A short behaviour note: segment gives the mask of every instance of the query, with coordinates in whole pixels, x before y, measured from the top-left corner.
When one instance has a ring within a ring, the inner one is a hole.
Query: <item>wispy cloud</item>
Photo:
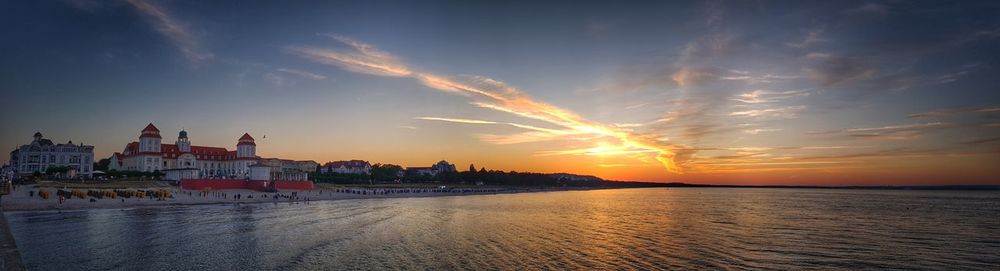
[[[195,64],[205,61],[214,57],[214,54],[202,51],[198,42],[186,27],[186,26],[169,14],[165,8],[150,1],[146,0],[127,0],[135,8],[153,24],[156,30],[166,37],[183,53],[187,60]]]
[[[983,144],[996,142],[1000,142],[1000,137],[986,137],[984,138],[980,138],[964,141],[963,140],[962,144],[969,145],[979,145]]]
[[[473,124],[497,124],[497,122],[480,120],[479,120],[452,118],[427,117],[426,117],[418,117],[415,119],[428,120],[440,121],[460,123]]]
[[[310,72],[300,70],[284,68],[278,68],[277,71],[285,73],[294,75],[305,78],[316,80],[322,80],[327,78],[326,76]]]
[[[920,138],[924,135],[921,131],[913,130],[895,130],[893,131],[878,132],[866,133],[862,133],[850,134],[850,136],[859,138],[863,138],[877,140],[910,140]]]
[[[744,133],[756,135],[758,134],[765,133],[782,131],[785,129],[771,128],[759,128],[755,129],[749,129],[743,130]]]
[[[609,125],[600,124],[586,119],[572,112],[532,98],[522,92],[499,81],[490,78],[477,76],[451,77],[413,70],[388,53],[379,50],[370,45],[339,36],[331,36],[336,40],[349,46],[349,50],[339,50],[300,46],[290,46],[286,48],[288,52],[315,62],[336,66],[346,70],[361,73],[383,76],[412,78],[433,89],[470,96],[474,100],[473,105],[546,122],[577,133],[594,135],[616,139],[622,148],[643,150],[657,154],[656,158],[669,172],[682,172],[682,165],[688,156],[681,153],[687,148],[683,146],[667,144],[658,140],[656,135],[639,134]]]
[[[731,99],[731,100],[749,104],[769,103],[799,96],[807,96],[811,94],[806,91],[778,91],[758,90],[754,90],[749,92],[740,94],[735,98]]]
[[[889,8],[882,4],[871,2],[866,2],[860,6],[850,9],[842,11],[845,14],[853,15],[868,14],[876,14],[880,15],[886,13]]]
[[[806,109],[806,106],[800,106],[789,106],[776,108],[760,109],[732,112],[728,116],[743,117],[766,118],[796,118],[800,112]]]
[[[890,125],[886,126],[874,127],[858,128],[846,129],[846,131],[851,132],[867,132],[876,131],[899,130],[922,129],[933,128],[937,128],[948,127],[952,124],[941,122],[931,122],[929,123],[903,124],[901,125]]]
[[[850,137],[877,140],[909,140],[921,138],[924,134],[924,130],[954,127],[954,124],[942,122],[931,122],[929,123],[921,123],[909,124],[891,125],[875,127],[854,128],[821,132],[813,132],[810,134],[843,134]]]
[[[384,76],[410,76],[413,72],[403,65],[393,56],[368,45],[342,36],[332,35],[326,35],[346,45],[350,46],[353,50],[348,52],[311,47],[299,46],[291,46],[286,48],[288,52],[292,53],[304,58],[320,63],[338,66],[349,71],[368,74]]]
[[[955,115],[970,113],[1000,113],[1000,106],[980,106],[976,107],[969,107],[950,109],[945,109],[925,112],[910,114],[909,117],[912,118],[942,117],[954,116]]]
[[[805,32],[804,36],[797,40],[786,43],[787,46],[795,48],[805,48],[815,44],[828,41],[825,37],[823,37],[824,30],[821,28]]]

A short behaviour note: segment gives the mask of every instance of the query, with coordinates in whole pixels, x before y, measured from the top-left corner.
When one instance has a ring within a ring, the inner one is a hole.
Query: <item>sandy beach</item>
[[[430,188],[327,188],[312,190],[286,190],[273,193],[244,189],[198,191],[181,189],[177,187],[128,188],[123,190],[135,190],[154,191],[165,190],[170,192],[171,197],[160,199],[147,197],[139,198],[107,198],[99,199],[91,197],[82,198],[72,197],[61,201],[53,188],[42,188],[50,193],[49,199],[44,199],[38,195],[40,188],[33,186],[22,186],[1,198],[0,203],[4,211],[57,210],[124,208],[150,206],[252,203],[292,202],[355,199],[384,198],[453,196],[554,191],[554,189],[500,188],[485,188],[481,189],[461,188],[443,190]],[[86,192],[87,188],[78,190]],[[103,191],[108,189],[93,189]]]

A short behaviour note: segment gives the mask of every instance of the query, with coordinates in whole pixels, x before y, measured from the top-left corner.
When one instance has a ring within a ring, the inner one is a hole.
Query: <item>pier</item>
[[[11,187],[9,182],[4,182],[6,184],[0,185],[0,269],[9,271],[20,270],[27,270],[23,264],[12,233],[6,218],[3,212],[3,208],[2,199],[3,195],[9,194]]]

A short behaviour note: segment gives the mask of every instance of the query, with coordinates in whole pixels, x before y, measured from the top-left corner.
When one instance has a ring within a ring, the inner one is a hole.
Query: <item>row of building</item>
[[[358,160],[351,160],[347,161],[342,161],[328,162],[319,168],[319,173],[361,174],[370,174],[372,167],[368,161]],[[451,164],[443,160],[429,167],[408,167],[402,172],[397,172],[401,176],[404,174],[429,175],[433,176],[445,172],[456,172],[456,168],[454,164]]]
[[[137,141],[127,143],[121,152],[116,152],[110,157],[109,170],[151,172],[157,171],[166,173],[169,178],[202,178],[241,179],[250,177],[252,167],[269,167],[269,174],[288,176],[301,176],[318,170],[323,173],[370,174],[371,165],[368,161],[356,160],[329,162],[321,166],[314,161],[300,161],[276,158],[264,158],[257,155],[255,139],[246,132],[236,141],[236,147],[233,151],[223,147],[197,146],[192,144],[187,131],[181,130],[173,144],[164,144],[158,128],[150,122],[140,133]],[[69,142],[64,144],[55,144],[40,133],[35,133],[31,143],[21,146],[10,153],[10,165],[0,169],[0,175],[7,175],[11,178],[21,176],[27,176],[37,172],[45,173],[50,167],[64,167],[68,169],[67,177],[81,176],[90,177],[94,174],[93,165],[94,161],[93,146]],[[442,172],[455,172],[455,166],[445,161],[441,161],[429,167],[411,167],[406,169],[408,173],[435,175]]]

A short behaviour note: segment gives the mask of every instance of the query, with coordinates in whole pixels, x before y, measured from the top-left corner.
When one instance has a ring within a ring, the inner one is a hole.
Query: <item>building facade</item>
[[[23,145],[14,150],[10,154],[10,167],[14,175],[19,176],[29,176],[36,172],[43,173],[50,167],[59,166],[68,168],[71,176],[75,175],[91,177],[93,173],[93,146],[78,144],[74,144],[70,141],[64,144],[54,144],[50,139],[45,139],[41,133],[37,132],[33,135],[34,140],[29,144]]]
[[[454,164],[451,164],[444,160],[442,160],[430,167],[408,167],[406,170],[407,174],[420,175],[426,175],[435,176],[438,174],[446,172],[456,172],[456,168]]]
[[[307,160],[299,161],[286,159],[272,158],[260,158],[257,164],[268,166],[272,168],[272,171],[276,170],[279,172],[289,173],[296,172],[301,172],[308,173],[315,172],[319,165],[316,161]]]
[[[141,132],[138,141],[131,142],[126,145],[123,151],[114,153],[110,159],[109,169],[121,171],[139,171],[146,172],[176,170],[183,170],[190,173],[190,169],[197,169],[198,178],[249,178],[251,166],[259,164],[278,168],[277,172],[291,172],[310,168],[314,171],[317,164],[313,161],[295,161],[272,158],[262,158],[256,155],[256,146],[255,139],[247,133],[241,136],[237,141],[235,150],[229,150],[223,147],[194,146],[188,136],[187,131],[180,131],[174,144],[163,144],[159,129],[150,123]],[[186,173],[177,176],[186,176],[192,174]]]
[[[370,174],[371,169],[371,165],[368,161],[358,160],[350,160],[348,161],[339,161],[329,162],[323,165],[320,169],[320,173],[330,173],[353,174]]]

